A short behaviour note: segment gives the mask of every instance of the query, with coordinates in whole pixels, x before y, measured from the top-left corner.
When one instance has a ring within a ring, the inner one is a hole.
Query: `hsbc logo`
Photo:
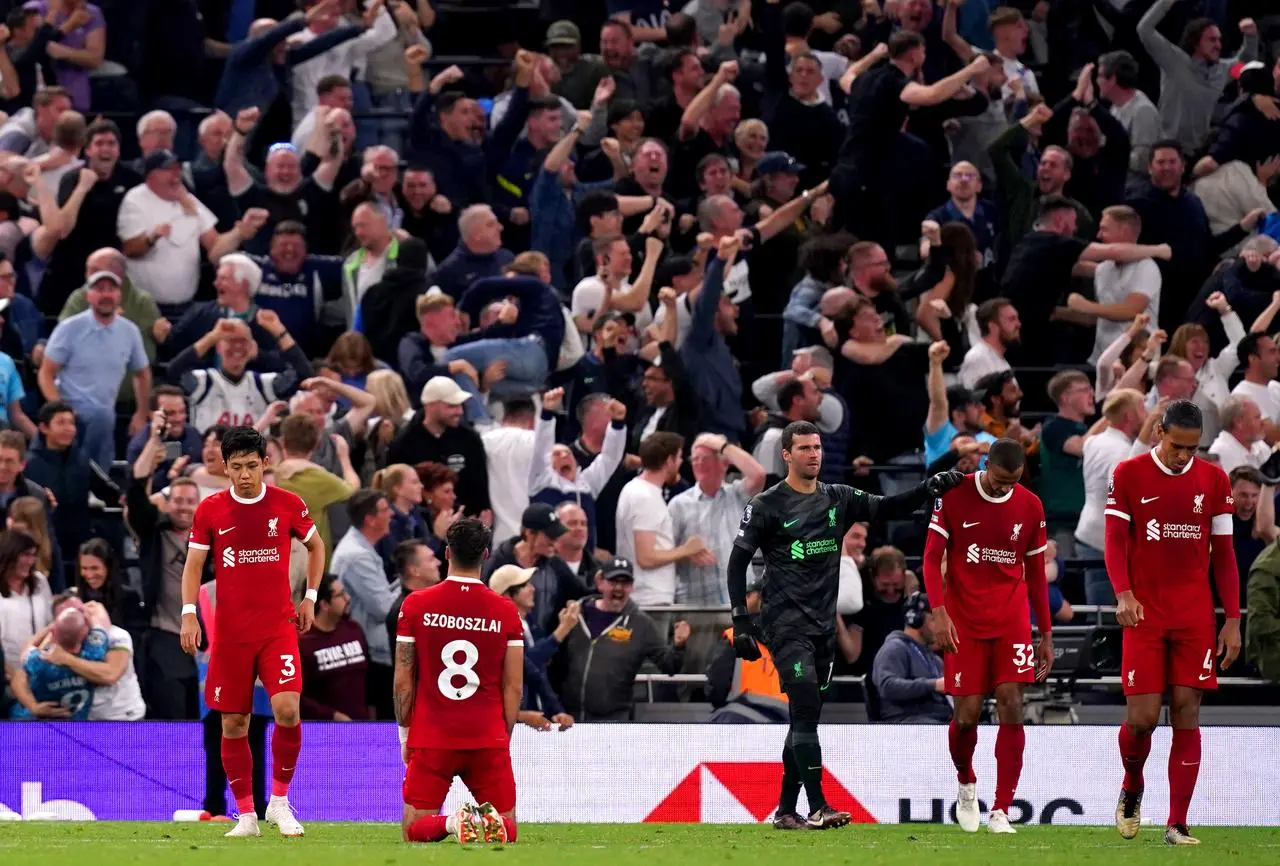
[[[677,823],[716,823],[741,820],[744,811],[756,822],[764,822],[776,809],[783,768],[780,762],[706,762],[697,764],[644,818],[644,822]],[[875,817],[824,767],[822,784],[830,805],[836,809],[850,812],[853,823],[876,823]]]
[[[236,557],[235,550],[229,547],[222,550],[222,565],[226,568],[233,568],[236,563]]]
[[[968,546],[966,553],[966,562],[970,564],[978,564],[981,559],[980,547],[975,543]]]

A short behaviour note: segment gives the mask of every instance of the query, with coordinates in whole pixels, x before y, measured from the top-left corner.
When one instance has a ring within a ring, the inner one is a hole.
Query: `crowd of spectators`
[[[273,0],[0,3],[0,260],[0,638],[8,702],[19,717],[206,719],[201,666],[178,645],[185,538],[200,500],[230,486],[217,446],[229,426],[253,425],[270,437],[270,481],[304,498],[325,544],[328,571],[303,649],[304,717],[342,721],[390,717],[392,629],[404,596],[443,578],[444,532],[462,514],[493,528],[488,581],[517,604],[527,632],[525,723],[537,728],[632,718],[639,672],[707,674],[706,686],[658,687],[664,698],[711,701],[716,722],[776,719],[780,694],[731,655],[725,568],[744,503],[785,474],[779,431],[794,420],[815,422],[824,437],[823,480],[892,493],[931,471],[979,469],[997,436],[1021,441],[1050,526],[1054,620],[1072,623],[1076,606],[1115,603],[1101,562],[1103,510],[1114,464],[1149,447],[1154,420],[1171,399],[1192,398],[1205,412],[1204,455],[1231,473],[1249,660],[1262,675],[1280,677],[1276,480],[1280,475],[1280,351],[1273,336],[1280,288],[1280,13],[1250,0],[861,0],[543,0],[538,9],[504,0]],[[924,535],[911,521],[848,532],[836,622],[838,673],[864,674],[872,718],[945,718],[927,604],[909,567]],[[47,665],[67,667],[77,698],[42,692]]]

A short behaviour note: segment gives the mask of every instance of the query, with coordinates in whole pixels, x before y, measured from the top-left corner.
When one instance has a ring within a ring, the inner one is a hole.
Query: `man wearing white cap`
[[[127,372],[131,372],[137,409],[129,426],[130,435],[147,424],[152,378],[149,363],[138,326],[118,315],[121,297],[121,277],[108,269],[88,274],[86,295],[90,309],[61,321],[50,334],[38,376],[38,383],[43,397],[47,402],[62,401],[74,408],[81,436],[91,457],[105,470],[115,457],[115,406],[121,382]]]
[[[412,466],[428,461],[446,466],[458,475],[455,488],[458,503],[466,515],[486,520],[491,519],[487,472],[486,456],[482,440],[474,430],[461,424],[463,416],[462,406],[470,396],[449,377],[436,376],[428,380],[421,393],[422,408],[404,426],[389,446],[387,463],[405,463]]]
[[[511,598],[518,610],[523,624],[525,646],[524,665],[524,690],[519,721],[541,730],[548,730],[554,721],[563,731],[574,724],[573,717],[564,712],[564,707],[547,679],[546,666],[569,632],[578,623],[578,602],[572,601],[560,614],[560,625],[553,634],[535,637],[527,618],[533,609],[536,592],[532,580],[537,568],[521,568],[516,565],[504,565],[495,570],[489,580],[489,586],[494,592]]]

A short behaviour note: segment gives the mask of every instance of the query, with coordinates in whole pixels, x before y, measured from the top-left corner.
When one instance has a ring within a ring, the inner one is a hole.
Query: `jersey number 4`
[[[480,679],[474,668],[480,658],[476,645],[469,640],[459,639],[450,642],[443,647],[441,653],[441,661],[443,668],[438,677],[437,682],[439,690],[443,696],[451,700],[464,700],[474,695],[479,688]],[[463,681],[460,686],[454,683],[459,677]],[[460,663],[457,658],[460,653],[462,658]]]

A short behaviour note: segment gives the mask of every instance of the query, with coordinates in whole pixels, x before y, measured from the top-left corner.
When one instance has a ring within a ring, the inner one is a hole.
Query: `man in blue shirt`
[[[305,226],[299,222],[287,220],[278,223],[272,234],[269,256],[250,256],[262,268],[262,277],[253,301],[257,306],[276,312],[285,328],[306,351],[313,355],[323,354],[332,339],[321,324],[321,309],[325,303],[339,299],[342,295],[342,257],[310,254],[307,247]]]
[[[120,385],[126,372],[131,372],[137,408],[130,423],[130,434],[146,425],[152,380],[151,371],[138,326],[118,315],[121,299],[121,276],[102,269],[88,275],[86,295],[90,308],[64,320],[55,327],[47,345],[38,377],[41,392],[46,401],[63,401],[75,409],[82,442],[99,466],[109,467],[115,456],[115,407]]]
[[[950,351],[949,343],[938,341],[931,345],[929,351],[929,371],[927,380],[929,407],[924,427],[925,464],[926,468],[947,455],[953,449],[953,441],[960,436],[972,437],[979,445],[979,468],[986,465],[986,448],[997,439],[981,428],[982,403],[976,394],[961,386],[946,387],[942,366]]]
[[[928,213],[925,220],[940,226],[948,222],[961,222],[973,232],[976,247],[982,258],[974,294],[981,300],[991,296],[996,285],[996,270],[1000,221],[998,209],[994,204],[981,198],[982,182],[978,169],[971,162],[961,161],[952,166],[946,186],[951,198]]]

